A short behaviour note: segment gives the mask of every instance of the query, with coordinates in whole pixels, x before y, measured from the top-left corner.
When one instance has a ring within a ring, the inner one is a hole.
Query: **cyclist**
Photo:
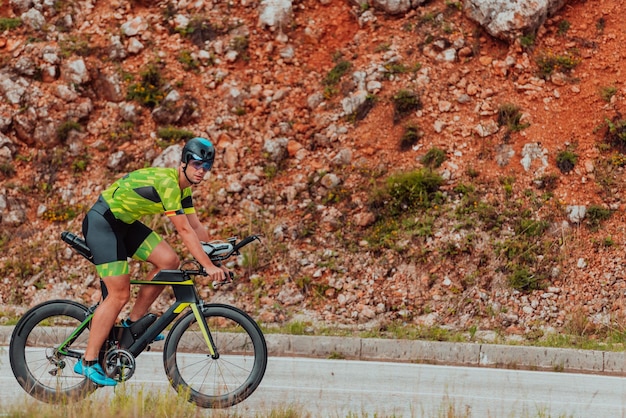
[[[155,232],[139,221],[142,216],[163,213],[170,219],[190,253],[203,267],[211,280],[221,280],[225,271],[215,266],[202,249],[201,241],[209,241],[208,233],[200,222],[193,206],[191,186],[200,183],[213,164],[215,156],[215,148],[208,139],[197,137],[188,141],[183,147],[180,165],[175,168],[150,167],[133,171],[115,182],[103,192],[88,212],[83,222],[83,234],[88,246],[92,251],[97,271],[107,288],[107,295],[96,310],[92,321],[88,343],[82,359],[74,368],[74,372],[85,376],[98,385],[113,386],[118,382],[108,377],[98,363],[98,353],[121,311],[130,298],[130,281],[128,257],[150,262],[154,266],[147,276],[150,281],[159,270],[178,268],[180,261],[173,248]],[[136,301],[126,321],[126,326],[141,318],[163,290],[163,286],[142,286],[137,296]]]

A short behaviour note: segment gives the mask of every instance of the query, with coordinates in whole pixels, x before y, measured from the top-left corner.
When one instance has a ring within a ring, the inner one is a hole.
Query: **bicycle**
[[[233,306],[217,303],[206,303],[199,298],[192,276],[207,275],[197,261],[187,261],[177,270],[162,270],[151,281],[131,280],[132,285],[170,285],[176,300],[159,318],[150,312],[130,327],[114,326],[99,353],[99,361],[106,374],[119,382],[129,381],[136,369],[136,357],[145,350],[149,350],[154,339],[176,320],[168,333],[163,346],[163,364],[171,385],[190,401],[204,408],[226,408],[243,401],[255,391],[264,376],[267,363],[267,345],[260,327],[247,313]],[[83,399],[99,387],[85,377],[74,373],[73,367],[81,358],[87,343],[91,319],[99,303],[91,307],[70,300],[52,300],[40,304],[28,310],[16,325],[12,334],[9,350],[11,368],[18,382],[27,393],[37,399],[51,403]],[[217,242],[203,243],[204,250],[217,266],[233,255],[239,255],[242,247],[260,238],[254,234],[238,242],[235,238]],[[85,258],[93,262],[91,252],[83,239],[65,230],[61,235],[62,239]],[[232,274],[220,282],[212,282],[215,288],[233,281]],[[106,298],[106,288],[101,281],[103,298]],[[182,269],[191,262],[195,269]]]

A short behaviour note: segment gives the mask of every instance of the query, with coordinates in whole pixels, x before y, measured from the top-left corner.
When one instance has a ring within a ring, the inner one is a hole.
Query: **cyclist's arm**
[[[204,268],[212,280],[223,280],[223,271],[214,265],[204,251],[203,251],[200,240],[196,232],[193,228],[188,219],[188,215],[182,214],[173,216],[169,216],[177,231],[180,235],[185,245],[191,254]]]
[[[205,242],[209,242],[210,239],[207,231],[200,221],[196,213],[187,214],[188,219],[191,226],[200,240],[200,241]],[[224,271],[228,273],[230,270],[223,265],[219,267]]]
[[[209,242],[209,236],[207,231],[200,221],[196,213],[191,213],[187,214],[187,218],[192,228],[195,232],[199,240],[203,242]]]

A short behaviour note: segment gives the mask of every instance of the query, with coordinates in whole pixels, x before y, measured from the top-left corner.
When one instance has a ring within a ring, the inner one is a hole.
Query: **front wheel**
[[[255,321],[244,312],[234,307],[220,304],[212,304],[204,307],[202,311],[211,332],[219,358],[212,357],[194,315],[190,312],[179,320],[168,334],[164,349],[164,364],[166,373],[170,379],[173,387],[188,396],[189,400],[204,408],[224,408],[237,404],[250,396],[260,383],[264,375],[267,363],[267,348],[264,336]]]
[[[73,341],[59,350],[62,344],[70,340],[70,336],[78,330],[79,326],[89,314],[88,309],[83,305],[72,301],[56,300],[33,307],[18,322],[12,334],[9,350],[11,368],[18,382],[27,393],[39,400],[52,403],[82,398],[97,388],[85,377],[74,373],[73,369],[80,356],[84,351],[87,343],[89,332],[88,328],[71,338]]]

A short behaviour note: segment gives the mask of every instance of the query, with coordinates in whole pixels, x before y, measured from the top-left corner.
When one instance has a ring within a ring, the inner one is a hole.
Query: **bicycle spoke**
[[[78,360],[76,357],[63,355],[56,348],[65,343],[87,315],[87,308],[74,302],[62,301],[55,301],[34,307],[25,316],[15,328],[20,330],[19,334],[14,332],[12,337],[9,351],[12,370],[18,381],[25,391],[40,400],[48,402],[55,402],[63,399],[84,396],[92,386],[84,377],[74,373],[73,368]],[[85,329],[72,343],[71,347],[77,355],[85,350],[89,330]],[[70,346],[64,348],[69,351]]]
[[[265,370],[267,353],[264,339],[257,326],[248,316],[235,308],[222,305],[204,312],[217,352],[217,358],[208,355],[208,349],[194,317],[188,316],[184,326],[175,326],[171,333],[172,341],[166,348],[165,357],[166,371],[170,377],[173,385],[189,389],[191,399],[202,407],[222,407],[234,405],[247,397],[259,385]]]

